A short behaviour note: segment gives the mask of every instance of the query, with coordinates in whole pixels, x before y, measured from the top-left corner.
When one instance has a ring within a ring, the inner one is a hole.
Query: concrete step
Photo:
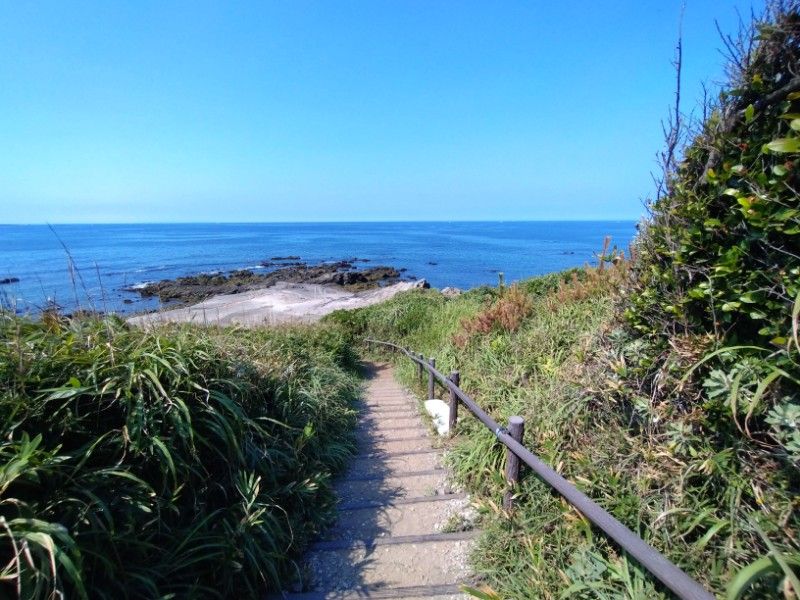
[[[419,413],[419,408],[417,404],[396,402],[389,404],[371,404],[363,406],[360,413],[363,415],[371,414],[371,415],[400,412],[401,411],[407,411],[415,413]]]
[[[420,427],[425,429],[425,425],[419,414],[414,414],[408,416],[391,419],[380,419],[373,416],[365,416],[360,419],[358,430],[361,431],[382,431],[393,430],[410,427]]]
[[[359,447],[363,447],[391,441],[403,441],[421,438],[430,439],[428,430],[420,426],[414,427],[397,428],[381,429],[383,428],[357,431],[356,437]]]
[[[433,495],[451,492],[446,480],[446,472],[442,471],[428,474],[393,477],[389,476],[381,479],[371,480],[342,480],[336,484],[336,491],[342,502],[367,501],[380,501],[388,505],[398,499]]]
[[[399,399],[410,402],[415,402],[416,398],[412,395],[407,393],[402,390],[387,390],[379,392],[368,392],[365,398],[366,402],[382,401],[390,398],[393,399]]]
[[[391,420],[414,417],[419,417],[421,413],[416,406],[410,406],[406,407],[400,407],[378,408],[369,407],[363,410],[359,416],[360,420],[368,419],[379,420]]]
[[[414,396],[401,389],[396,387],[393,388],[387,387],[380,389],[370,389],[364,399],[368,400],[377,398],[392,397],[398,397],[406,399],[412,399]]]
[[[460,592],[461,585],[435,585],[433,586],[416,586],[385,588],[380,586],[361,586],[352,590],[347,590],[324,592],[289,593],[271,596],[268,600],[361,600],[365,599],[384,600],[392,599],[415,600],[462,600],[470,597]]]
[[[400,437],[393,437],[389,439],[362,439],[359,444],[359,454],[372,454],[377,452],[386,453],[396,453],[412,451],[427,450],[432,449],[431,443],[432,439],[426,435],[407,435]]]
[[[402,454],[391,457],[383,457],[357,458],[353,461],[344,478],[358,474],[368,475],[383,474],[390,477],[399,476],[410,471],[434,469],[442,465],[439,453],[432,450],[426,453],[414,454]]]
[[[339,511],[359,510],[367,508],[384,508],[388,506],[396,506],[410,504],[445,502],[454,499],[462,499],[467,497],[465,493],[457,492],[456,493],[414,497],[400,498],[387,505],[380,501],[369,500],[363,501],[341,502],[337,507]]]
[[[340,538],[372,538],[417,535],[439,533],[449,522],[451,518],[464,512],[470,502],[465,498],[454,498],[444,502],[399,504],[378,508],[373,507],[340,512],[337,522],[325,535],[323,539],[330,540]]]
[[[396,437],[405,437],[414,434],[421,435],[426,435],[430,433],[428,427],[419,419],[412,420],[408,419],[406,424],[402,425],[398,425],[392,422],[379,422],[375,423],[367,422],[362,423],[356,430],[356,435],[375,435],[373,434],[383,435],[390,434]]]
[[[467,580],[468,574],[465,566],[471,540],[475,535],[474,531],[455,534],[440,534],[429,536],[409,536],[349,541],[321,542],[310,549],[308,564],[314,579],[311,584],[311,589],[316,591],[318,585],[326,587],[322,591],[351,590],[364,586],[378,586],[385,588],[458,584]]]

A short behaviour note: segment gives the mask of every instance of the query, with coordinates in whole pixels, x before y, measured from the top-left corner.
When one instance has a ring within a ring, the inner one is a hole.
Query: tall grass
[[[463,388],[502,423],[517,413],[526,419],[526,444],[605,508],[717,594],[735,597],[795,597],[790,581],[775,560],[762,564],[767,553],[793,565],[797,559],[796,480],[745,438],[732,445],[722,421],[718,430],[686,427],[678,414],[661,412],[646,399],[625,393],[626,365],[637,357],[614,320],[615,289],[625,277],[625,263],[614,266],[576,271],[521,282],[526,317],[514,326],[475,327],[510,299],[508,291],[484,288],[448,300],[436,291],[416,291],[358,312],[332,316],[357,339],[365,335],[393,341],[435,357],[442,372],[459,369]],[[482,510],[485,532],[473,557],[475,569],[486,585],[503,598],[656,598],[669,596],[642,568],[611,544],[578,513],[529,472],[516,490],[517,508],[511,515],[501,510],[503,451],[492,434],[467,415],[461,418],[449,458],[456,476],[474,494]],[[403,360],[397,370],[408,385],[415,385],[415,371]],[[753,580],[743,585],[741,573],[754,563],[762,569]]]
[[[295,575],[294,559],[309,538],[332,518],[334,504],[329,480],[353,452],[354,412],[350,405],[358,390],[354,358],[341,335],[326,329],[305,327],[253,331],[172,327],[149,331],[133,330],[117,319],[66,320],[50,315],[37,322],[0,314],[0,587],[3,596],[26,598],[259,597]]]

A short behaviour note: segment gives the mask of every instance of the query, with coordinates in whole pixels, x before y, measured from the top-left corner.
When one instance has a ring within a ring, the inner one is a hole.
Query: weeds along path
[[[461,531],[469,503],[464,494],[454,492],[448,485],[446,472],[441,465],[441,451],[434,448],[426,426],[419,415],[417,400],[397,383],[389,366],[370,364],[368,368],[368,387],[360,418],[359,433],[360,450],[350,469],[337,485],[339,500],[339,520],[323,539],[312,546],[307,556],[308,592],[286,594],[286,598],[309,600],[364,598],[424,598],[440,600],[462,598],[459,584],[468,583],[467,559],[475,531]]]

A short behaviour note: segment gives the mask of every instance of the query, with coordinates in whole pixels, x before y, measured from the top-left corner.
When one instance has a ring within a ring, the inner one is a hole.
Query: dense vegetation
[[[730,84],[690,137],[681,161],[673,159],[674,146],[665,153],[665,178],[629,262],[606,263],[615,253],[603,251],[600,267],[528,281],[510,290],[480,289],[450,300],[435,292],[415,292],[379,306],[334,318],[356,337],[368,335],[391,340],[435,356],[444,370],[460,369],[464,386],[501,421],[520,413],[528,423],[527,441],[543,458],[667,556],[715,592],[728,598],[800,596],[800,520],[797,513],[800,482],[800,373],[798,329],[800,314],[800,178],[797,167],[800,142],[800,18],[796,1],[774,4],[764,21],[727,43],[732,62]],[[583,518],[532,476],[521,482],[517,511],[506,515],[497,505],[502,489],[502,453],[490,434],[465,418],[450,458],[459,480],[475,493],[485,512],[487,532],[475,556],[477,573],[503,598],[606,597],[651,598],[664,593],[650,577],[596,533]],[[413,374],[407,365],[402,372],[410,384]],[[671,132],[669,142],[680,140],[680,130]]]
[[[527,420],[526,444],[605,508],[717,594],[734,598],[799,597],[800,379],[800,174],[800,18],[797,1],[775,3],[766,19],[727,44],[731,60],[730,84],[690,135],[681,160],[673,159],[682,120],[676,116],[664,162],[665,177],[629,261],[604,248],[597,266],[525,281],[510,288],[480,288],[452,298],[433,290],[415,290],[373,307],[331,315],[326,326],[249,331],[169,327],[151,331],[133,330],[117,320],[45,318],[37,322],[0,314],[0,595],[24,597],[256,597],[295,575],[292,558],[333,515],[329,479],[352,454],[353,398],[357,391],[354,348],[368,334],[435,355],[442,370],[459,369],[463,387],[501,422],[517,413]],[[501,509],[503,453],[491,433],[464,414],[449,456],[456,478],[474,493],[486,529],[473,560],[488,594],[506,598],[657,598],[667,593],[543,483],[528,474],[519,485],[514,512]],[[415,386],[412,365],[399,362],[400,377]]]
[[[374,307],[330,317],[359,338],[364,335],[393,340],[435,357],[442,370],[459,369],[463,387],[502,423],[516,413],[527,420],[526,444],[608,510],[711,589],[723,595],[735,579],[744,598],[769,596],[783,578],[773,572],[748,587],[735,577],[746,566],[776,550],[789,562],[796,562],[796,518],[790,509],[797,496],[787,481],[773,472],[752,473],[763,466],[754,454],[719,447],[720,433],[706,429],[687,434],[681,429],[685,415],[660,412],[647,419],[650,403],[627,393],[626,363],[631,359],[619,350],[630,347],[629,334],[615,312],[616,291],[627,278],[627,264],[622,264],[532,279],[508,290],[483,288],[449,299],[434,291],[415,291]],[[491,434],[470,417],[463,417],[449,457],[457,479],[473,493],[483,513],[486,532],[474,556],[476,572],[502,598],[650,598],[666,596],[656,581],[596,532],[585,519],[530,473],[520,484],[515,512],[507,515],[499,506],[503,488],[503,452]],[[404,360],[397,364],[402,379],[414,386],[416,373]],[[764,510],[766,503],[788,507],[781,513]],[[748,494],[759,493],[763,504],[749,505]]]
[[[694,135],[680,163],[669,162],[661,194],[652,205],[652,216],[636,242],[635,276],[623,302],[626,317],[635,333],[637,359],[628,365],[638,378],[638,388],[669,405],[676,404],[668,397],[676,391],[698,409],[694,425],[702,426],[706,416],[717,430],[723,419],[757,445],[774,446],[781,459],[796,463],[800,457],[800,432],[797,428],[798,410],[794,399],[800,379],[797,326],[800,292],[800,167],[797,163],[800,146],[800,15],[796,1],[774,7],[769,21],[759,24],[738,42],[731,42],[731,83]],[[688,386],[679,390],[675,383],[699,358],[713,351],[717,352],[693,379],[705,389]]]
[[[294,576],[293,559],[309,538],[332,518],[333,502],[329,476],[343,465],[354,448],[349,432],[356,417],[351,402],[358,390],[354,358],[342,337],[323,328],[295,328],[255,331],[223,330],[177,327],[148,331],[132,329],[116,319],[67,320],[47,315],[38,323],[0,314],[0,596],[28,598],[262,597],[265,591]]]

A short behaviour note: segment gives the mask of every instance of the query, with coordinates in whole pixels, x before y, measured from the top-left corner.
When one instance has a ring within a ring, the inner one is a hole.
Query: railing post
[[[452,389],[450,391],[449,414],[449,422],[448,431],[451,436],[454,434],[458,416],[458,397]],[[449,379],[455,386],[459,386],[460,382],[460,373],[457,371],[453,371],[450,375]]]
[[[520,461],[519,457],[506,447],[506,460],[505,475],[509,488],[505,493],[503,503],[503,508],[507,511],[513,510],[513,498],[514,488],[519,480]],[[509,434],[515,441],[522,443],[524,432],[524,419],[519,416],[512,416],[509,420],[509,424],[508,428]]]
[[[428,386],[428,399],[434,399],[434,376],[432,371],[429,371]],[[434,369],[436,364],[435,358],[431,357],[429,360],[429,365]]]
[[[423,382],[424,368],[422,363],[425,359],[422,353],[418,353],[416,356],[420,362],[417,363],[418,371],[418,380],[420,387]]]

